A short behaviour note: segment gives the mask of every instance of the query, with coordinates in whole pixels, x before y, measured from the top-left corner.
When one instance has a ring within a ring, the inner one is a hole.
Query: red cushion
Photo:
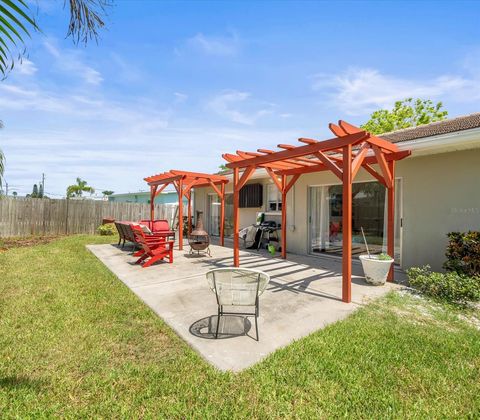
[[[161,231],[169,231],[170,229],[169,225],[167,220],[156,220],[153,222],[153,226],[152,231],[156,232]]]

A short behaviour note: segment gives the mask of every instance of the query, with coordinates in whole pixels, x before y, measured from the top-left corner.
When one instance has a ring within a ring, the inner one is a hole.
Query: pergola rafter
[[[178,232],[179,242],[179,249],[183,250],[183,197],[186,197],[188,202],[188,232],[190,233],[192,229],[191,220],[192,215],[191,198],[192,189],[200,187],[212,187],[218,195],[221,203],[220,226],[220,235],[221,245],[224,246],[224,229],[225,207],[225,185],[229,182],[228,178],[219,175],[193,172],[176,170],[170,170],[170,171],[144,178],[150,187],[150,217],[153,222],[154,218],[154,198],[169,185],[173,185],[177,192],[179,205],[178,209],[179,223]]]
[[[342,209],[343,243],[342,270],[342,299],[346,302],[351,302],[351,250],[352,228],[352,184],[361,167],[387,188],[387,204],[388,208],[387,227],[387,252],[393,256],[394,252],[394,228],[395,162],[410,155],[411,151],[400,151],[396,145],[373,135],[345,121],[339,121],[338,125],[330,123],[329,128],[336,137],[321,141],[308,138],[299,138],[300,146],[284,144],[277,145],[282,150],[259,149],[255,152],[238,151],[234,154],[224,154],[223,158],[228,162],[226,166],[233,169],[234,235],[234,265],[239,266],[239,192],[257,168],[264,168],[282,195],[282,210],[281,239],[282,257],[286,259],[287,214],[287,194],[302,174],[329,170],[341,180],[343,185],[343,205]],[[389,275],[389,280],[393,281],[393,266]],[[371,166],[378,163],[379,171]]]

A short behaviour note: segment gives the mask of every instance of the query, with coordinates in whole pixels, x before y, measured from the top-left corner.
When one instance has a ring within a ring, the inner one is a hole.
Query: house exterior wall
[[[434,270],[441,270],[447,243],[446,233],[453,231],[480,230],[480,149],[475,149],[421,156],[412,156],[396,164],[396,178],[400,178],[402,183],[402,206],[403,212],[402,247],[402,268],[430,264]],[[330,171],[302,175],[287,195],[287,251],[304,255],[309,252],[309,233],[308,192],[310,186],[337,184],[341,182]],[[257,211],[265,211],[266,201],[266,188],[264,188],[264,207],[256,209],[240,209],[240,228],[254,223]],[[215,192],[209,188],[196,190],[196,206],[208,216],[207,202],[207,194]],[[375,180],[362,168],[355,178],[356,182]],[[249,184],[259,182],[265,185],[273,182],[266,178],[250,180]],[[229,183],[226,188],[227,192],[231,192],[233,184]]]

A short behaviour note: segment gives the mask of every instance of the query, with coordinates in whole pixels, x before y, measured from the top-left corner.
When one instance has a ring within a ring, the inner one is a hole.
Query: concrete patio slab
[[[241,316],[230,316],[221,318],[219,339],[213,338],[217,320],[217,307],[215,297],[206,284],[205,273],[212,268],[233,266],[232,249],[211,245],[212,256],[191,256],[185,251],[175,251],[173,264],[161,263],[145,268],[133,264],[135,259],[129,252],[112,245],[91,245],[87,248],[95,255],[124,283],[204,358],[219,369],[237,371],[244,369],[258,362],[270,353],[327,325],[345,318],[360,306],[372,299],[383,295],[397,286],[392,283],[382,287],[368,286],[361,276],[361,266],[353,264],[352,294],[353,302],[347,305],[341,301],[341,262],[333,259],[291,255],[285,260],[274,258],[263,252],[240,252],[241,266],[259,269],[271,275],[271,281],[266,291],[260,298],[259,341],[255,340],[254,319]]]

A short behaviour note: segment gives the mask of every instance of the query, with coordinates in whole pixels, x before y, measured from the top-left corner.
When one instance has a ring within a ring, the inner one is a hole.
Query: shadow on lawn
[[[40,392],[44,385],[44,381],[38,380],[33,380],[26,377],[18,376],[10,376],[6,377],[0,377],[0,390],[4,389],[9,390],[28,389]]]

